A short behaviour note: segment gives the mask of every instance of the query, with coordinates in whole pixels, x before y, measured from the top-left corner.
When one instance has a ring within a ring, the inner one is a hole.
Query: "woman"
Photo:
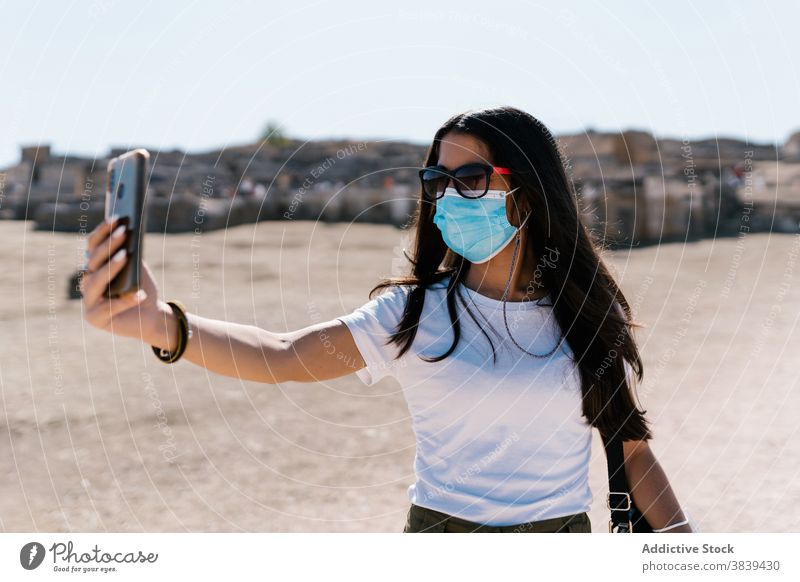
[[[437,131],[420,174],[421,190],[414,222],[416,236],[409,275],[380,282],[373,290],[388,289],[350,314],[290,333],[274,333],[259,328],[200,317],[161,300],[146,264],[140,296],[106,301],[101,292],[127,260],[117,252],[124,237],[112,220],[101,223],[89,237],[88,273],[82,279],[86,318],[93,326],[158,346],[166,362],[179,356],[217,373],[265,383],[321,381],[356,373],[368,386],[389,375],[402,384],[417,438],[416,481],[408,490],[410,505],[404,532],[591,532],[588,510],[593,499],[588,483],[592,428],[623,438],[627,474],[634,500],[652,527],[674,532],[692,531],[647,441],[652,438],[644,413],[633,404],[633,369],[641,381],[642,363],[631,333],[630,307],[600,257],[579,216],[577,202],[553,137],[541,122],[517,108],[501,107],[454,115]]]

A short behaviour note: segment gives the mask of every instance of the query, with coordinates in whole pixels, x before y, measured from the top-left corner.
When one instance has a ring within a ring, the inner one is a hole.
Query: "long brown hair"
[[[516,108],[504,107],[468,111],[453,116],[438,129],[428,150],[425,167],[438,164],[440,141],[449,132],[468,134],[486,144],[491,155],[490,164],[511,168],[510,182],[532,213],[526,223],[526,247],[538,258],[554,252],[565,260],[547,261],[541,271],[541,280],[550,292],[554,316],[572,351],[580,371],[583,414],[603,435],[616,435],[623,440],[648,440],[653,437],[644,413],[635,405],[624,362],[629,363],[639,382],[643,376],[643,365],[630,329],[641,325],[633,320],[629,304],[598,253],[602,242],[593,238],[581,220],[575,192],[566,174],[564,160],[550,131],[536,118]],[[399,345],[399,358],[410,349],[417,331],[427,288],[451,276],[447,288],[447,306],[454,332],[454,342],[445,353],[427,361],[439,361],[449,356],[458,345],[461,330],[455,303],[456,286],[465,279],[471,262],[449,250],[433,220],[436,204],[424,201],[421,190],[410,226],[416,229],[414,246],[409,257],[412,266],[410,275],[384,279],[370,291],[370,298],[379,290],[396,285],[410,286],[410,290],[402,319],[388,342]],[[491,344],[492,339],[481,329]]]

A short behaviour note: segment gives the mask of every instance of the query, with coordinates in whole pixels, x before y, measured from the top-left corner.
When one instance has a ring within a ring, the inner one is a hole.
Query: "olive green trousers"
[[[403,533],[518,533],[591,533],[591,522],[586,512],[515,525],[493,526],[476,523],[427,508],[411,504]]]

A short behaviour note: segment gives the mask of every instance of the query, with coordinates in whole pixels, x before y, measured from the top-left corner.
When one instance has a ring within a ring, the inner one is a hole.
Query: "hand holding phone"
[[[88,258],[79,283],[84,309],[84,319],[95,327],[117,335],[142,339],[155,337],[160,325],[164,327],[164,305],[158,298],[159,294],[154,278],[146,263],[142,261],[139,291],[125,294],[117,298],[108,298],[106,294],[109,284],[127,265],[129,261],[126,253],[124,233],[127,228],[120,219],[104,220],[89,234],[87,246]]]
[[[172,310],[158,299],[159,294],[152,274],[143,259],[141,242],[145,232],[144,199],[147,151],[138,150],[110,160],[105,213],[106,217],[87,237],[87,261],[79,281],[79,286],[84,306],[84,319],[95,327],[118,335],[153,341],[164,326],[166,312]]]

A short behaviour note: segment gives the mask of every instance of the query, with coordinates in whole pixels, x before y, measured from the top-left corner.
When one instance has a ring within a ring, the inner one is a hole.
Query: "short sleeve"
[[[399,352],[399,346],[389,342],[390,337],[395,331],[402,317],[409,292],[408,288],[403,286],[393,286],[349,314],[336,318],[347,326],[352,335],[366,366],[355,373],[365,385],[370,386],[387,376],[395,376],[397,368],[400,364],[396,357]]]

